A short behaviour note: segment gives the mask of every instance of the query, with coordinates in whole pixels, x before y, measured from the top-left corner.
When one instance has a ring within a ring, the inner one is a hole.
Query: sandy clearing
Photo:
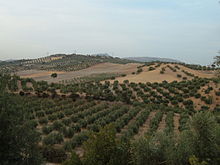
[[[110,73],[123,73],[127,74],[137,70],[137,66],[141,65],[137,63],[121,64],[105,63],[101,63],[90,67],[88,68],[77,71],[67,72],[49,71],[33,70],[29,70],[17,72],[17,75],[22,76],[20,77],[25,78],[29,77],[34,79],[38,81],[44,80],[50,82],[58,82],[64,80],[71,80],[74,78],[78,77],[82,77],[89,76],[93,74]],[[51,78],[50,74],[55,73],[55,72],[59,75],[58,76],[57,78]]]

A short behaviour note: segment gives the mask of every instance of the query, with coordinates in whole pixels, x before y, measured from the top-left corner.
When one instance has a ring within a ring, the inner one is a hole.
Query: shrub
[[[220,96],[220,91],[216,91],[218,92],[215,92],[216,96]]]
[[[63,126],[62,122],[60,121],[55,121],[52,125],[53,129],[56,130],[61,130],[61,129]]]
[[[124,77],[127,75],[125,74],[120,75],[123,77]]]
[[[36,116],[39,117],[44,117],[44,112],[42,111],[38,111],[37,113],[36,111]]]
[[[43,155],[43,156],[46,160],[47,161],[53,163],[61,163],[65,160],[67,159],[67,155],[63,149],[59,149],[55,148],[57,149],[50,147],[43,147],[42,151]]]
[[[63,142],[63,138],[62,134],[58,133],[51,133],[43,139],[43,143],[46,145],[61,144],[59,143]]]
[[[140,68],[137,70],[137,74],[141,73],[142,71],[143,73],[143,69],[141,68]]]
[[[72,138],[74,134],[74,132],[75,132],[73,128],[66,128],[68,129],[64,128],[63,127],[63,132],[64,136],[68,138]]]
[[[147,70],[152,71],[156,69],[153,67],[149,67],[149,69]]]
[[[201,96],[201,94],[197,93],[193,96],[195,96],[195,98],[200,98]]]
[[[42,128],[42,132],[45,134],[50,134],[48,133],[52,132],[53,128],[50,126],[45,126]]]
[[[51,76],[52,78],[56,78],[57,77],[57,73],[52,73]]]
[[[209,97],[205,99],[205,103],[208,104],[212,104],[213,100],[213,98],[209,96]]]
[[[177,74],[177,77],[180,78],[183,76],[181,74]]]
[[[40,124],[47,124],[48,122],[48,120],[45,116],[44,118],[40,118],[39,121]]]
[[[62,165],[83,165],[82,162],[79,157],[75,152],[72,152],[70,160],[66,160],[65,163],[64,161]]]
[[[48,120],[53,121],[57,119],[57,115],[53,114],[52,114],[48,116]]]
[[[186,100],[182,102],[184,103],[182,104],[187,105],[193,105],[193,101],[191,100]]]

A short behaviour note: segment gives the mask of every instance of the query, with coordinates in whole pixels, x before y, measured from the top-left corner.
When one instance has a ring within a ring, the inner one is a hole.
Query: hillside
[[[155,63],[143,65],[137,64],[120,64],[104,63],[107,72],[111,69],[115,73],[121,69],[128,74],[115,80],[107,81],[93,81],[61,83],[47,83],[47,81],[36,81],[28,77],[22,78],[15,76],[1,75],[0,84],[0,89],[4,89],[11,94],[10,99],[15,100],[15,105],[20,105],[30,113],[30,122],[33,128],[39,133],[40,137],[39,146],[43,147],[43,151],[51,154],[45,154],[44,157],[48,162],[59,163],[66,159],[68,153],[75,151],[80,157],[84,156],[85,152],[83,145],[88,139],[90,134],[94,134],[101,131],[103,127],[108,127],[109,124],[114,124],[116,133],[115,135],[117,140],[130,140],[132,142],[137,140],[141,137],[154,137],[154,135],[161,134],[176,137],[183,137],[180,135],[189,130],[188,123],[191,118],[199,111],[210,111],[217,114],[220,109],[220,83],[218,79],[212,77],[212,71],[205,71],[193,70],[185,66],[176,64]],[[160,79],[161,82],[148,82],[148,75],[151,71],[155,77],[166,75]],[[166,81],[168,75],[173,76],[181,73],[182,77],[178,77],[178,81],[174,81],[170,82]],[[103,74],[103,63],[92,66],[94,71],[99,71]],[[132,81],[128,80],[129,76],[136,76],[136,83]],[[147,78],[141,84],[139,76]],[[116,80],[123,78],[123,82]],[[89,72],[88,68],[83,74]],[[77,73],[82,76],[79,70]],[[32,73],[37,77],[37,73]],[[58,73],[59,77],[63,73]],[[211,77],[207,78],[208,74]]]
[[[130,80],[128,81],[137,83],[142,82],[140,83],[152,82],[150,83],[156,82],[160,83],[164,81],[165,80],[168,82],[176,81],[191,80],[195,77],[207,78],[211,78],[216,76],[214,71],[194,70],[190,68],[180,64],[176,64],[168,63],[169,64],[163,63],[154,63],[151,65],[138,67],[135,72],[128,74],[124,77],[115,78],[121,83],[125,80]]]
[[[163,62],[135,63],[121,59],[109,57],[95,56],[67,55],[54,55],[46,58],[42,58],[31,60],[24,60],[9,62],[4,62],[3,67],[17,69],[16,75],[9,75],[1,74],[0,87],[10,94],[10,99],[15,101],[15,105],[20,105],[30,114],[28,120],[35,131],[39,133],[39,141],[38,145],[42,150],[44,158],[49,162],[60,163],[68,157],[69,153],[74,151],[79,157],[84,157],[86,152],[83,146],[87,142],[89,137],[101,132],[104,128],[114,124],[115,136],[116,141],[125,140],[133,143],[144,137],[156,137],[161,134],[171,137],[182,137],[185,131],[189,131],[188,122],[199,112],[211,112],[220,121],[219,113],[220,109],[220,82],[215,75],[216,69],[205,66]],[[59,64],[63,63],[63,68],[59,65],[55,65],[56,70],[51,69],[53,63]],[[51,73],[58,73],[56,78],[51,77]],[[77,62],[69,63],[74,65],[66,65],[68,60]],[[86,68],[82,67],[88,62],[92,62]],[[46,70],[39,66],[51,68]],[[28,67],[24,71],[24,65]],[[70,71],[77,68],[77,70]]]
[[[130,74],[134,71],[135,71],[138,66],[140,66],[140,64],[136,63],[121,64],[111,63],[101,63],[94,65],[87,68],[76,71],[64,72],[60,71],[56,71],[57,74],[58,72],[58,77],[54,79],[50,76],[54,71],[33,70],[29,70],[21,71],[17,72],[16,74],[24,78],[31,77],[29,78],[33,78],[36,80],[41,81],[39,80],[44,80],[49,82],[53,82],[68,81],[78,78],[87,77],[94,75],[107,74],[114,74],[119,75],[126,74]]]
[[[108,79],[112,82],[117,79],[122,84],[124,80],[128,80],[131,82],[140,83],[138,82],[144,83],[149,82],[153,83],[154,82],[162,82],[165,80],[169,82],[175,81],[190,80],[197,76],[203,78],[211,78],[215,76],[215,71],[211,70],[195,70],[194,68],[187,65],[180,64],[164,63],[151,63],[143,65],[136,63],[121,64],[111,63],[100,63],[95,65],[94,65],[87,68],[76,71],[65,72],[61,71],[55,71],[59,76],[56,78],[52,78],[51,75],[54,71],[35,70],[28,70],[16,72],[16,74],[24,78],[28,77],[33,78],[38,81],[43,80],[50,82],[56,82],[56,83],[65,81],[66,82],[73,82],[77,79],[81,81],[80,79],[89,79],[93,76],[92,80],[96,77],[101,77],[99,76],[105,74],[108,76],[104,76],[103,80],[108,80]]]

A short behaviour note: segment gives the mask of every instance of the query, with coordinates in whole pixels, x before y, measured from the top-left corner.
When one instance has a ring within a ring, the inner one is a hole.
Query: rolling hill
[[[188,123],[197,112],[205,112],[209,111],[218,116],[220,109],[220,81],[215,76],[215,70],[211,68],[203,66],[174,63],[160,62],[144,63],[134,63],[120,59],[109,57],[89,57],[57,55],[42,59],[20,61],[21,66],[13,64],[14,68],[26,65],[41,65],[46,66],[52,63],[67,60],[66,58],[75,59],[80,58],[83,65],[82,59],[93,59],[97,60],[104,59],[104,61],[95,63],[85,68],[74,71],[65,71],[33,69],[21,70],[15,73],[21,76],[7,75],[1,74],[0,87],[10,94],[10,99],[16,101],[15,105],[22,105],[23,109],[30,112],[30,122],[35,130],[40,133],[40,137],[39,146],[43,148],[46,153],[51,152],[51,154],[45,154],[44,157],[48,162],[59,163],[66,159],[66,155],[73,151],[82,158],[86,150],[81,146],[89,139],[88,134],[100,132],[102,128],[114,123],[115,129],[115,139],[129,140],[131,143],[137,140],[141,137],[154,137],[162,132],[165,135],[176,137],[181,137],[181,134],[189,130]],[[58,74],[58,78],[52,78],[51,74],[55,72]],[[55,153],[60,153],[59,158],[63,160],[57,161]]]

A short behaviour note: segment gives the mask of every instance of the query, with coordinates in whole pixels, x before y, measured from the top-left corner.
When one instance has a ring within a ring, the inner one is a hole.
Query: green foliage
[[[167,113],[166,120],[166,127],[164,131],[169,134],[170,133],[172,133],[174,128],[174,122],[173,118],[174,116],[174,112],[171,111]]]
[[[158,111],[155,116],[150,122],[150,128],[148,132],[146,133],[149,135],[153,134],[157,129],[161,120],[162,120],[163,114],[163,112],[162,111]]]
[[[58,148],[54,148],[46,146],[47,147],[43,147],[42,150],[43,157],[45,158],[47,162],[56,163],[60,163],[66,160],[67,159],[67,155],[63,149],[61,148],[62,149]]]
[[[139,140],[134,143],[133,156],[133,160],[134,164],[140,165],[145,164],[152,164],[154,165],[163,164],[163,163],[168,165],[173,164],[184,165],[190,163],[194,165],[197,164],[207,164],[218,165],[220,160],[219,158],[220,154],[219,132],[220,128],[217,124],[213,115],[210,113],[198,112],[192,119],[189,124],[190,128],[184,131],[180,134],[179,138],[175,139],[169,136],[163,134],[157,134],[154,136]]]
[[[40,139],[38,134],[28,120],[28,111],[21,105],[16,104],[19,102],[18,98],[13,98],[7,94],[1,94],[0,97],[0,153],[0,164],[8,165],[15,164],[30,164],[37,165],[42,163],[42,157],[40,153],[37,145]]]
[[[212,164],[216,164],[216,160],[217,160],[220,153],[219,147],[217,143],[216,144],[217,141],[216,130],[218,126],[214,117],[211,113],[207,113],[201,112],[199,113],[197,113],[192,119],[190,123],[190,127],[191,141],[192,146],[195,151],[195,156],[200,160],[202,160]]]
[[[66,161],[61,164],[63,165],[83,165],[78,155],[74,152],[72,152],[70,160],[66,160]]]
[[[180,78],[183,76],[181,74],[177,74],[177,77]]]
[[[51,55],[46,57],[30,60],[18,60],[11,62],[0,62],[0,72],[7,73],[11,73],[19,70],[36,69],[48,70],[57,71],[74,71],[83,69],[87,68],[96,64],[107,62],[112,63],[126,64],[136,62],[131,60],[123,59],[116,57],[115,58],[110,56],[96,56],[88,55],[72,54],[66,55],[68,54],[54,54],[56,55]],[[27,68],[27,64],[29,65]]]
[[[152,165],[167,164],[174,164],[175,160],[174,152],[175,148],[174,142],[173,138],[168,136],[163,133],[159,133],[154,136],[145,138],[141,138],[134,142],[132,146],[132,156],[133,164],[136,165],[143,165],[148,164]]]
[[[57,73],[52,73],[51,76],[52,78],[56,78],[57,77]]]
[[[50,134],[46,136],[43,140],[43,143],[46,145],[61,144],[59,143],[63,142],[63,138],[62,134],[58,133],[50,133]]]
[[[84,143],[85,154],[83,158],[83,163],[86,165],[127,165],[130,159],[129,156],[129,151],[125,150],[125,145],[120,144],[116,141],[115,136],[116,131],[115,131],[113,126],[109,125],[100,130],[100,132],[93,134],[90,135],[88,141]]]
[[[141,68],[140,68],[137,70],[137,74],[141,73],[142,71],[143,73],[143,69]]]
[[[155,67],[149,67],[149,69],[147,70],[151,71],[155,70]]]
[[[46,82],[35,82],[33,86],[38,97],[26,97],[27,91],[23,92],[22,97],[18,95],[11,95],[18,106],[24,111],[31,113],[31,115],[25,115],[25,118],[29,120],[28,125],[33,129],[37,129],[42,135],[43,146],[49,146],[52,148],[48,160],[53,160],[53,155],[59,155],[54,159],[65,159],[61,156],[67,151],[71,152],[76,147],[80,147],[86,140],[90,149],[86,149],[86,156],[83,157],[82,163],[88,163],[92,159],[91,164],[95,162],[110,164],[128,164],[131,158],[139,159],[143,164],[145,160],[157,164],[171,164],[175,165],[188,164],[190,156],[195,155],[199,163],[204,161],[214,165],[219,161],[216,156],[219,156],[219,134],[215,125],[212,125],[213,129],[212,132],[214,136],[205,137],[201,133],[205,131],[207,135],[211,134],[206,129],[197,132],[192,129],[194,124],[187,124],[190,116],[194,114],[193,103],[191,97],[199,98],[208,104],[212,104],[208,99],[208,95],[202,96],[199,94],[199,90],[212,80],[195,78],[194,80],[179,82],[176,81],[169,83],[165,81],[161,83],[132,83],[125,80],[122,84],[115,80],[112,85],[108,80],[103,83],[95,82],[63,85],[65,84],[49,84]],[[146,121],[151,111],[158,110],[155,117],[150,120],[150,127],[145,135],[147,135],[147,141],[141,142],[149,146],[136,146],[137,152],[130,148],[129,143],[116,140],[115,133],[110,136],[108,130],[102,128],[109,124],[114,123],[120,139],[129,140],[140,132],[140,128]],[[73,93],[72,98],[66,98],[59,96],[51,98],[41,98],[47,93],[53,92],[58,89],[65,94]],[[180,125],[179,130],[181,133],[177,138],[173,138],[174,131],[174,113],[180,113]],[[158,127],[164,114],[166,114],[166,127],[163,134],[157,134]],[[2,90],[7,89],[7,84],[12,77],[5,75],[0,81],[0,86]],[[208,146],[208,149],[203,149],[211,155],[205,155],[198,146],[202,140],[203,146]],[[205,121],[199,125],[205,128],[209,120],[202,117],[195,122]],[[54,146],[56,150],[58,145],[63,147],[66,151],[52,151]],[[215,92],[216,86],[206,88],[207,94],[211,91]],[[210,107],[201,105],[202,111],[207,111]],[[96,133],[90,135],[90,140],[88,141],[88,131],[92,131]],[[16,89],[13,85],[15,81],[11,82],[11,90]],[[24,86],[30,80],[22,80]],[[145,151],[152,155],[146,155],[140,151]],[[82,99],[79,95],[85,95],[86,99]],[[108,150],[112,153],[108,155],[102,154],[105,152],[109,153]],[[136,155],[131,156],[131,149]],[[178,108],[183,105],[186,109]],[[218,104],[214,110],[218,111]],[[44,157],[49,156],[44,153]],[[77,92],[77,96],[73,95]],[[107,140],[105,144],[104,138]],[[108,145],[114,146],[112,148]],[[218,117],[215,118],[219,121]],[[76,156],[73,160],[77,159]]]
[[[189,160],[190,165],[208,165],[208,163],[204,161],[200,162],[199,163],[198,157],[197,159],[194,155],[190,157]]]

